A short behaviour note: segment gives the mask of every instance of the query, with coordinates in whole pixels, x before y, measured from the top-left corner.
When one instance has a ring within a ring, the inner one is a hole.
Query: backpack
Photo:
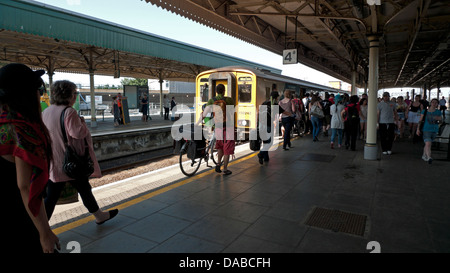
[[[359,114],[356,105],[352,105],[354,106],[348,106],[347,109],[346,117],[345,121],[349,121],[353,122],[354,121],[358,121],[359,119]]]
[[[322,100],[321,102],[323,109],[325,115],[330,115],[330,110],[331,102],[328,100]]]
[[[226,122],[226,105],[227,105],[224,97],[223,97],[219,99],[215,97],[215,98],[212,99],[214,100],[213,107],[213,116],[215,124],[224,123]],[[216,107],[220,107],[222,111],[214,111],[214,108],[218,108]]]

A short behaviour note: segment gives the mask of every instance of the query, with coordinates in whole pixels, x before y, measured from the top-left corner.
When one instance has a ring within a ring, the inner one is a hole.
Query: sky
[[[284,75],[320,84],[329,86],[329,81],[338,81],[337,79],[301,64],[295,64],[283,65],[281,56],[230,36],[180,16],[141,0],[39,0],[36,2],[58,7],[111,22],[179,41],[243,59],[281,69]],[[56,73],[52,79],[57,80],[67,79],[83,86],[89,86],[89,76],[76,74]],[[115,79],[111,76],[95,76],[94,85],[120,85],[120,79]],[[341,87],[346,90],[350,83],[343,82]],[[394,89],[393,92],[400,92],[400,89]],[[43,77],[48,83],[48,78]]]

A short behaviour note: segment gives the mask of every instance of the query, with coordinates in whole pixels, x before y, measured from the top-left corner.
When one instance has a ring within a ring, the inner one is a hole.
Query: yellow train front
[[[300,96],[310,89],[318,92],[327,91],[337,93],[342,91],[289,77],[277,74],[264,70],[252,69],[244,67],[227,67],[219,68],[202,72],[196,77],[196,99],[195,103],[196,113],[195,120],[198,120],[203,109],[202,108],[210,99],[216,97],[216,86],[221,83],[226,87],[225,96],[232,98],[236,106],[234,119],[238,134],[238,140],[247,139],[249,130],[257,128],[257,120],[258,106],[268,99],[272,91],[278,91],[281,98],[284,90],[288,89]]]

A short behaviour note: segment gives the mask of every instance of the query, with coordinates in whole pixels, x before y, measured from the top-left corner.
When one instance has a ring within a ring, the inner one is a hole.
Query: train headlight
[[[250,124],[249,120],[238,120],[237,124],[239,125],[237,126],[250,126]]]

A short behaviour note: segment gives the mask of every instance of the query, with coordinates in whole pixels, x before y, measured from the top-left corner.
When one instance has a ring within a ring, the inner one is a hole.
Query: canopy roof
[[[38,68],[44,68],[49,71],[54,71],[74,73],[87,73],[91,70],[97,75],[111,75],[141,78],[152,78],[170,80],[193,81],[198,73],[208,69],[232,65],[238,65],[253,68],[269,70],[280,75],[281,70],[241,59],[217,52],[173,40],[132,28],[54,7],[33,1],[0,0],[0,62],[20,62]]]
[[[263,0],[184,0],[145,0],[145,1],[190,19],[281,55],[284,49],[297,49],[298,62],[304,64],[347,82],[352,81],[352,72],[356,71],[356,85],[362,88],[368,77],[369,51],[368,36],[377,36],[380,42],[379,53],[379,88],[426,86],[432,87],[441,86],[450,86],[450,2],[446,0],[343,0],[339,1],[317,0],[285,0],[281,1]]]

